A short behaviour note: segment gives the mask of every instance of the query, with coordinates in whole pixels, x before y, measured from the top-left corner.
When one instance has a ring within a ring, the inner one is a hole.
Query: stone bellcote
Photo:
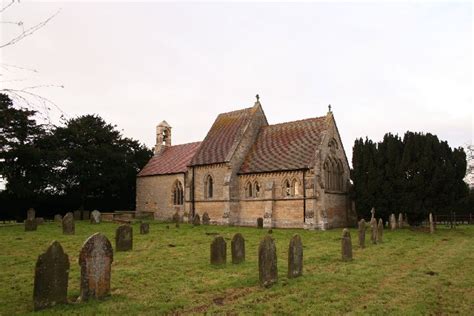
[[[161,123],[157,125],[156,130],[156,142],[155,149],[154,153],[157,154],[163,150],[164,149],[171,146],[171,127],[166,121],[162,121]]]

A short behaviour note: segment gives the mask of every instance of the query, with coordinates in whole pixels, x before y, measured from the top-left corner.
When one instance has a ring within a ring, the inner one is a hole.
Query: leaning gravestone
[[[302,242],[300,236],[296,234],[292,238],[289,243],[288,258],[288,278],[293,278],[298,277],[302,275],[303,261],[303,249]]]
[[[62,216],[60,214],[56,214],[54,217],[54,222],[62,222]]]
[[[140,226],[140,234],[148,234],[149,232],[149,223],[141,223]]]
[[[27,219],[33,220],[35,217],[35,210],[32,208],[31,208],[27,210]]]
[[[85,210],[83,211],[82,212],[82,219],[85,220],[89,220],[90,218],[90,211]]]
[[[374,218],[372,218],[370,222],[371,230],[371,240],[373,244],[376,244],[377,242],[377,234],[378,236],[377,228],[378,228],[377,224],[377,220]]]
[[[342,259],[344,261],[348,261],[352,260],[352,245],[350,233],[348,229],[344,227],[343,232],[341,245]]]
[[[109,295],[110,291],[111,271],[111,265],[113,261],[113,250],[110,242],[107,237],[99,233],[96,233],[87,239],[82,248],[79,257],[79,264],[81,268],[81,275],[80,294],[79,301],[86,301],[90,298],[94,298],[99,299]]]
[[[258,254],[259,276],[259,281],[261,286],[265,287],[269,287],[277,282],[278,277],[276,247],[273,238],[267,234],[262,240],[259,245]]]
[[[81,220],[81,211],[79,210],[77,210],[73,212],[74,220]]]
[[[233,237],[231,243],[232,264],[237,264],[241,263],[245,261],[245,241],[243,237],[240,233],[236,233]]]
[[[101,221],[101,213],[97,210],[93,210],[91,213],[90,219],[90,223],[95,224],[99,224]]]
[[[377,235],[377,243],[382,243],[383,241],[383,231],[384,227],[383,226],[383,221],[381,217],[378,222]]]
[[[432,213],[429,213],[429,221],[430,229],[430,233],[433,234],[435,230],[434,224],[433,217]]]
[[[258,219],[257,217],[257,227],[259,228],[263,228],[263,218],[259,217]]]
[[[116,230],[116,234],[115,238],[116,244],[116,251],[127,251],[132,250],[133,246],[133,230],[131,226],[126,224],[119,226]]]
[[[25,231],[36,231],[37,229],[37,223],[35,219],[26,219],[24,223],[25,225]]]
[[[62,224],[63,234],[68,235],[74,235],[75,233],[75,223],[73,214],[70,212],[69,212],[63,217]]]
[[[209,225],[210,223],[210,218],[207,212],[205,212],[202,217],[202,224],[205,225]]]
[[[201,222],[199,214],[196,213],[193,219],[193,224],[194,226],[198,226],[202,223]]]
[[[390,226],[391,230],[395,230],[397,228],[397,224],[395,214],[392,213],[390,216]]]
[[[64,253],[63,249],[59,242],[53,240],[53,242],[44,253],[39,256],[36,263],[34,285],[33,295],[34,305],[34,311],[53,306],[57,304],[66,304],[67,300],[68,278],[70,265],[68,255]]]
[[[216,265],[226,264],[226,243],[223,237],[221,236],[216,236],[212,242],[210,248],[210,260],[211,264]]]
[[[358,233],[359,247],[361,248],[365,248],[365,244],[366,228],[366,223],[364,219],[361,219],[358,223]]]
[[[399,213],[398,220],[398,228],[403,228],[403,217],[402,213]]]

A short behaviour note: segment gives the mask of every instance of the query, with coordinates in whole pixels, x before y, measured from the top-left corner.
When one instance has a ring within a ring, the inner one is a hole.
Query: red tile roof
[[[139,173],[138,176],[162,175],[165,174],[182,173],[186,172],[187,166],[198,149],[202,142],[193,142],[195,143],[190,143],[172,146],[166,148],[156,155],[154,155]]]
[[[309,168],[314,162],[316,151],[322,140],[322,136],[327,127],[326,116],[322,117],[314,118],[266,126],[261,129],[256,141],[247,155],[244,162],[241,167],[240,173],[249,173],[279,171]]]
[[[237,143],[239,142],[245,128],[249,122],[252,115],[252,108],[247,108],[245,109],[219,114],[205,138],[199,150],[192,160],[190,165],[202,165],[220,163],[229,161]]]

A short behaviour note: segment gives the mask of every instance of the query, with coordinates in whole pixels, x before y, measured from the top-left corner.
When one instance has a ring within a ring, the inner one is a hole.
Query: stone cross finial
[[[332,107],[329,103],[328,108],[328,112],[331,112]]]
[[[259,98],[260,98],[258,93],[256,96],[257,102],[259,102]]]

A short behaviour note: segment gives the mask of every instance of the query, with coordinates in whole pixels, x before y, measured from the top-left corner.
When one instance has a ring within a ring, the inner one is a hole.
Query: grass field
[[[85,238],[98,231],[104,233],[114,245],[114,237],[117,224],[107,223],[92,225],[87,222],[76,222],[76,236],[64,236],[59,224],[49,223],[39,226],[37,232],[24,232],[23,226],[0,227],[0,315],[32,314],[32,297],[35,262],[39,254],[45,251],[52,240],[59,240],[69,257],[71,264],[68,296],[72,304],[55,307],[35,314],[81,315],[102,314],[286,314],[387,314],[410,315],[427,314],[440,315],[453,314],[474,315],[474,226],[459,226],[454,230],[440,227],[434,236],[424,232],[405,229],[392,232],[385,229],[384,243],[379,245],[368,244],[366,249],[357,248],[357,230],[351,229],[355,259],[348,263],[340,261],[341,228],[324,232],[290,229],[273,229],[273,235],[277,246],[279,282],[268,290],[258,286],[257,252],[258,244],[267,231],[253,228],[183,225],[178,229],[171,225],[151,223],[149,235],[139,235],[139,225],[134,223],[134,251],[114,253],[111,296],[105,300],[74,304],[79,294],[79,274],[78,255]],[[304,248],[303,277],[287,280],[287,250],[290,237],[296,233],[301,235]],[[227,241],[228,263],[223,268],[209,265],[209,248],[213,237],[205,233],[220,233]],[[240,265],[230,264],[230,240],[235,232],[241,232],[246,240],[246,262]]]

